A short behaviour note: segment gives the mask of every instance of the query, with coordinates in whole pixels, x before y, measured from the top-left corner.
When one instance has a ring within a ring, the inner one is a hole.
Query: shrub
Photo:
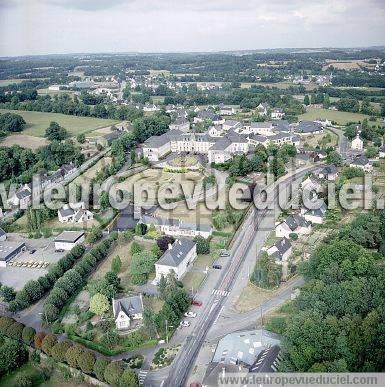
[[[118,274],[120,271],[122,266],[122,262],[119,256],[115,256],[112,261],[111,266],[111,270],[114,274]]]
[[[133,371],[129,369],[125,369],[122,374],[120,378],[119,386],[124,387],[128,386],[133,387],[139,386],[139,382],[137,374]]]
[[[107,298],[104,294],[96,293],[90,300],[90,306],[89,310],[93,313],[99,316],[104,314],[109,308],[109,303]]]
[[[44,353],[50,356],[51,355],[51,351],[54,345],[57,344],[57,339],[55,335],[49,334],[47,335],[46,335],[42,341],[41,349],[42,349]]]
[[[9,302],[10,302],[15,299],[16,293],[12,287],[6,286],[2,286],[0,290],[0,294],[4,301]]]
[[[51,356],[57,361],[61,362],[65,362],[66,360],[66,354],[68,350],[72,345],[73,344],[69,341],[66,340],[59,342],[54,345],[51,350]]]
[[[194,240],[196,244],[196,248],[197,254],[209,254],[210,252],[210,242],[209,240],[202,237],[202,236],[198,236],[194,238]]]
[[[21,387],[29,387],[33,386],[33,381],[31,377],[25,373],[21,373],[21,374],[16,375],[14,382],[16,386]]]
[[[47,334],[43,332],[39,332],[35,334],[34,339],[34,344],[35,348],[40,349],[41,349],[42,343],[42,341],[46,335]]]
[[[12,324],[7,328],[6,335],[11,338],[17,340],[21,340],[22,336],[22,332],[24,327],[24,324],[17,322],[15,322]]]
[[[297,240],[298,238],[298,234],[296,233],[290,233],[289,236],[289,238],[293,241]]]
[[[28,360],[28,353],[24,347],[21,343],[14,340],[6,339],[3,344],[0,348],[0,375],[3,375],[19,367],[23,364]]]
[[[43,318],[47,319],[49,321],[47,322],[52,322],[56,320],[59,316],[60,312],[58,308],[54,305],[49,303],[44,303],[43,312]]]
[[[92,373],[95,362],[95,358],[94,354],[90,351],[88,350],[84,350],[80,356],[79,356],[77,361],[79,367],[82,371],[83,372],[88,374]]]
[[[5,335],[9,326],[16,322],[15,321],[14,319],[9,317],[4,316],[0,318],[0,333]]]
[[[82,353],[83,353],[84,349],[83,347],[77,344],[73,345],[75,346],[70,347],[67,351],[65,356],[66,358],[66,362],[72,367],[77,368],[78,366],[78,360]]]
[[[22,340],[28,345],[32,343],[36,332],[34,328],[30,327],[24,327],[22,333]]]
[[[112,386],[119,386],[119,384],[120,378],[123,372],[123,370],[122,366],[120,362],[111,362],[106,366],[104,374],[104,378],[106,382]]]
[[[105,358],[101,358],[103,357],[96,359],[94,366],[93,371],[96,376],[100,381],[104,381],[104,373],[106,368],[109,363],[109,361]]]

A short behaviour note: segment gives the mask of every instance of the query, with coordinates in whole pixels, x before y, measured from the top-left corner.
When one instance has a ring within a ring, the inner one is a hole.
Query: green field
[[[366,117],[368,120],[369,116],[359,113],[354,113],[338,111],[331,110],[325,109],[320,109],[311,107],[307,107],[307,112],[299,116],[299,120],[305,120],[328,119],[336,122],[340,125],[344,125],[349,122],[356,122],[360,121],[362,122]],[[375,122],[369,122],[370,125],[376,124],[377,125],[385,126],[384,122],[377,121]]]
[[[28,111],[16,110],[0,109],[0,114],[10,112],[21,115],[23,117],[27,124],[23,134],[26,134],[38,137],[44,137],[45,131],[51,121],[55,121],[66,129],[71,135],[75,136],[82,133],[86,133],[94,130],[100,128],[112,125],[118,122],[117,120],[102,119],[90,117],[80,117],[56,113],[52,113]]]
[[[4,87],[8,86],[12,84],[17,84],[22,82],[23,81],[25,80],[21,79],[7,79],[5,80],[0,80],[0,87]]]

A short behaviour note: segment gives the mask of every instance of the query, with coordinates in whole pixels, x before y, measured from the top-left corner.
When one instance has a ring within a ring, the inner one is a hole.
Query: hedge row
[[[102,357],[96,358],[94,353],[80,345],[68,340],[59,341],[55,335],[42,332],[35,333],[34,328],[26,327],[20,323],[9,317],[0,317],[0,333],[10,338],[25,342],[28,345],[32,345],[43,352],[48,356],[59,362],[66,363],[71,367],[79,369],[84,373],[94,376],[101,381],[107,383],[112,386],[122,387],[130,386],[134,387],[139,386],[138,378],[135,372],[129,369],[123,369],[121,362],[111,362]]]
[[[45,299],[43,310],[43,316],[48,322],[52,322],[58,319],[61,311],[71,297],[80,287],[84,285],[84,279],[87,278],[92,271],[99,262],[106,257],[112,244],[117,238],[117,233],[112,233],[108,238],[98,244],[82,257],[73,268],[69,270],[60,278],[56,282],[48,297]]]
[[[16,312],[24,309],[36,302],[48,291],[53,288],[58,279],[60,279],[66,272],[72,268],[75,263],[85,252],[85,247],[82,245],[77,245],[68,253],[55,264],[51,266],[47,274],[35,280],[31,280],[27,282],[22,290],[17,293],[15,299],[9,303],[9,311]]]

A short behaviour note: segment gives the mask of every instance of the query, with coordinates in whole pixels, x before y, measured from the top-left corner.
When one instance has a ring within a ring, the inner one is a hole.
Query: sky
[[[113,52],[166,52],[221,51],[278,48],[329,47],[365,47],[385,44],[385,0],[0,0],[0,56],[11,56],[58,53]]]

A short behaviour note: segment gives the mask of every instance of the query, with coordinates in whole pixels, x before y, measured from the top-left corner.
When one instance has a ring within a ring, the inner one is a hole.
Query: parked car
[[[186,317],[190,317],[195,318],[197,314],[194,312],[191,311],[187,312],[183,315]]]
[[[222,269],[222,266],[217,264],[214,264],[212,267],[215,269]]]
[[[64,252],[64,249],[59,249],[55,250],[55,252],[61,253]]]
[[[36,252],[36,249],[31,249],[33,250],[29,250],[31,251],[28,253],[33,254]]]
[[[219,256],[222,257],[229,257],[230,255],[230,254],[227,250],[223,249],[221,250],[220,251]]]
[[[188,327],[190,326],[190,322],[186,320],[182,320],[180,324],[181,327]]]
[[[192,300],[192,305],[197,306],[202,306],[202,302],[198,300]]]

